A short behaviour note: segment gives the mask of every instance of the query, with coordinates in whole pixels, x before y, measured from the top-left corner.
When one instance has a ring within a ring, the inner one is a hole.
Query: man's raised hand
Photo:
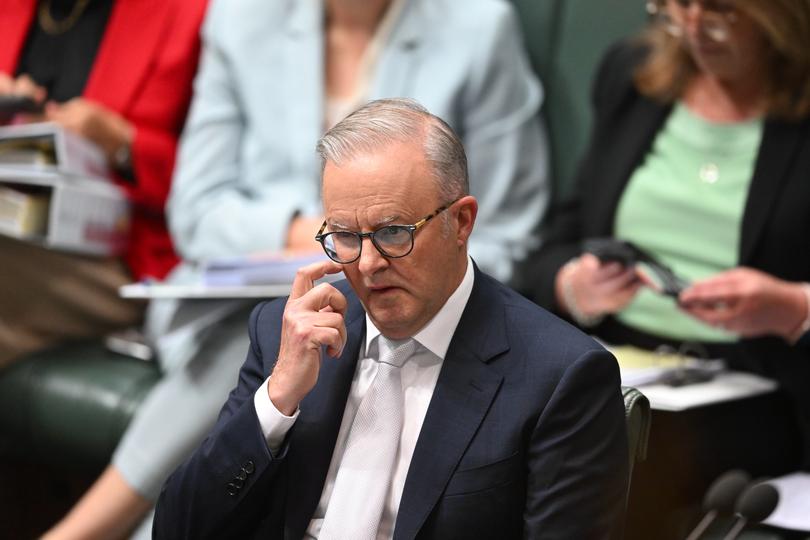
[[[328,274],[334,274],[342,271],[342,266],[329,260],[302,267],[296,275],[283,317],[280,349],[278,358],[268,385],[268,395],[278,410],[288,416],[295,412],[300,402],[316,384],[321,360],[322,346],[326,347],[328,356],[339,357],[346,342],[346,331],[344,317],[347,301],[344,295],[329,283],[323,283],[316,286],[314,282]]]

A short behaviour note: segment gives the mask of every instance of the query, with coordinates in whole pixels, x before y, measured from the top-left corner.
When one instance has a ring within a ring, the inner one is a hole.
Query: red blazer
[[[192,92],[192,83],[199,57],[199,30],[208,0],[116,0],[83,94],[84,98],[99,103],[120,114],[136,127],[132,153],[136,185],[121,181],[132,202],[132,222],[126,260],[135,278],[150,276],[161,279],[178,261],[166,226],[164,207],[169,190],[175,158],[177,142],[183,126]],[[5,0],[0,19],[0,71],[14,74],[36,10],[37,0]]]

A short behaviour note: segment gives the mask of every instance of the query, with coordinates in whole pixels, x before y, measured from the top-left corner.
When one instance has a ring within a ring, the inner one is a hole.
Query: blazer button
[[[230,496],[234,496],[238,494],[239,488],[233,483],[228,483],[226,487],[226,491]]]
[[[236,475],[236,479],[237,479],[241,481],[247,480],[246,479],[248,475],[245,469],[241,467],[241,469]]]
[[[255,468],[254,463],[250,460],[249,460],[244,464],[243,468],[248,475],[252,474],[255,470]]]
[[[237,490],[241,489],[243,487],[244,483],[243,481],[238,478],[234,478],[231,483],[231,484],[235,486]]]

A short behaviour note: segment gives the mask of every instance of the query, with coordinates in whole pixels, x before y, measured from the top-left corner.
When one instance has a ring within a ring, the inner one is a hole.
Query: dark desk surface
[[[635,465],[631,485],[625,538],[629,540],[682,540],[699,520],[701,499],[710,483],[722,473],[735,468],[743,469],[753,477],[778,476],[798,469],[800,462],[800,440],[793,406],[781,391],[732,402],[728,402],[681,412],[653,411],[647,461]]]

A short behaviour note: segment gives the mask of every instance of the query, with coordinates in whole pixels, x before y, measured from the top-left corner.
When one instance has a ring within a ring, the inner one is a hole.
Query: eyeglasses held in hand
[[[369,238],[380,254],[387,258],[401,258],[410,254],[414,246],[414,233],[443,211],[447,209],[460,199],[457,199],[440,207],[432,213],[411,225],[387,225],[371,232],[362,233],[347,231],[339,231],[323,233],[327,225],[325,220],[314,239],[320,242],[327,256],[334,261],[341,264],[349,264],[360,258],[364,238]]]

